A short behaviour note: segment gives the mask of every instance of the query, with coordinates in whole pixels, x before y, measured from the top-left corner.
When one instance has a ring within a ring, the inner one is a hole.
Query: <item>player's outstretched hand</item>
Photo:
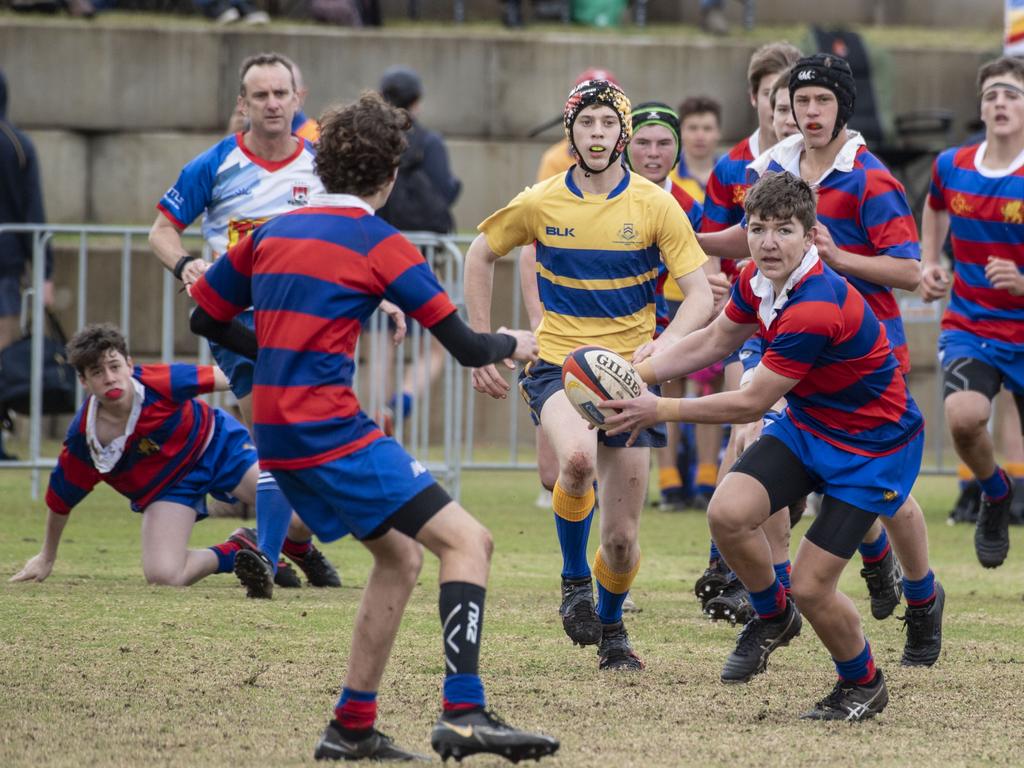
[[[505,361],[506,366],[513,369],[515,365],[514,361],[532,362],[537,359],[539,349],[537,341],[532,331],[526,330],[511,330],[504,327],[500,327],[497,332],[509,335],[516,339],[517,344],[511,359]]]
[[[632,446],[640,434],[641,430],[660,421],[657,411],[658,403],[660,399],[648,390],[644,390],[637,398],[625,400],[608,400],[601,404],[602,412],[612,408],[616,412],[605,418],[604,428],[609,436],[627,432],[631,432],[627,442],[627,446]]]
[[[501,375],[494,363],[480,368],[472,369],[472,381],[474,389],[482,394],[486,394],[496,399],[506,399],[510,386]]]
[[[985,275],[994,288],[1008,291],[1011,295],[1018,296],[1024,295],[1024,277],[1014,262],[1010,260],[990,256],[985,268]]]
[[[923,268],[920,286],[920,293],[923,300],[927,302],[931,302],[945,297],[949,292],[951,285],[949,273],[944,267],[936,264]]]
[[[9,579],[10,582],[16,582],[29,581],[42,582],[49,576],[52,571],[54,561],[46,559],[41,552],[29,560],[23,568]]]
[[[395,326],[395,331],[392,338],[394,346],[400,345],[406,336],[407,326],[404,312],[396,305],[386,300],[382,300],[380,304],[380,308],[391,320]]]

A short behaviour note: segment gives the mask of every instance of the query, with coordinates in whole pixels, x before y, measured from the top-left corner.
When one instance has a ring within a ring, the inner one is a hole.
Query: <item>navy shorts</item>
[[[836,498],[864,511],[890,517],[896,513],[910,494],[919,473],[924,447],[924,430],[893,453],[883,456],[864,456],[836,446],[793,424],[786,412],[766,415],[763,435],[773,437],[784,443],[801,462],[812,479],[820,482],[818,489],[823,494]]]
[[[235,397],[240,399],[251,394],[253,387],[255,361],[231,351],[210,340],[209,344],[211,352],[218,366],[225,374],[229,382],[230,388]],[[251,309],[238,314],[237,319],[250,329],[254,329],[254,315]]]
[[[284,470],[274,469],[272,473],[293,508],[300,511],[301,518],[322,542],[330,542],[351,533],[358,539],[365,539],[378,532],[392,516],[415,498],[437,484],[431,473],[392,438],[386,437],[376,440],[353,453],[314,467]],[[445,494],[437,500],[437,494],[432,494],[432,508],[426,511],[427,517],[436,512],[451,499]]]
[[[965,331],[950,331],[941,331],[938,344],[939,358],[944,374],[944,390],[947,395],[955,391],[979,391],[991,399],[998,391],[1000,383],[1017,396],[1024,395],[1024,347],[993,341]],[[961,361],[977,361],[994,370],[995,375],[971,374],[969,365],[965,366]],[[960,371],[967,368],[966,374]]]
[[[254,444],[246,427],[222,409],[214,409],[214,431],[211,441],[191,471],[154,500],[178,503],[195,509],[197,521],[208,516],[205,498],[207,494],[229,503],[237,501],[230,493],[238,486],[251,467],[258,462]]]
[[[557,392],[563,390],[561,375],[562,367],[539,360],[525,367],[520,373],[518,382],[520,393],[530,409],[531,417],[535,425],[539,425],[542,408],[547,399]],[[642,431],[632,447],[660,448],[667,444],[667,433],[664,423],[649,427]],[[595,430],[598,442],[608,447],[625,447],[629,436],[628,432],[610,436],[603,430]],[[648,388],[655,394],[660,394],[660,389],[654,385]]]
[[[20,316],[21,310],[22,299],[20,278],[17,276],[0,276],[0,317]]]

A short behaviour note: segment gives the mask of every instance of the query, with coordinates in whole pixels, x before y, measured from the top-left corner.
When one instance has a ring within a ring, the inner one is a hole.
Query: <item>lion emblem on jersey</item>
[[[145,456],[149,456],[158,453],[161,447],[155,442],[149,438],[144,438],[138,443],[137,452]]]
[[[1021,200],[1013,200],[1008,202],[1002,207],[1001,212],[1005,223],[1016,224],[1020,224],[1024,223],[1024,205]]]
[[[972,207],[963,194],[957,193],[952,199],[949,206],[951,211],[958,216],[965,216],[971,214],[973,211]]]
[[[745,199],[747,187],[737,185],[733,187],[732,194],[732,201],[733,205],[739,206],[743,205]]]

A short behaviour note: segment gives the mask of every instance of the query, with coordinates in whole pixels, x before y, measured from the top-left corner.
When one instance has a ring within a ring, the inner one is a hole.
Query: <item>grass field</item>
[[[492,529],[497,543],[487,607],[482,667],[491,705],[514,723],[543,729],[561,738],[562,750],[550,766],[800,766],[841,765],[904,766],[1017,765],[1024,763],[1024,718],[1019,697],[1024,685],[1024,533],[1017,528],[1008,564],[988,573],[975,564],[969,527],[947,527],[942,520],[954,492],[952,479],[924,479],[917,488],[929,520],[933,562],[947,592],[944,652],[936,668],[904,670],[897,666],[903,643],[900,621],[874,622],[855,566],[849,569],[842,586],[859,604],[879,664],[887,673],[892,703],[879,719],[858,725],[805,723],[796,716],[832,686],[833,668],[808,625],[796,643],[774,655],[767,673],[744,687],[724,687],[717,677],[736,630],[702,620],[690,587],[703,566],[707,541],[703,515],[646,512],[642,527],[643,563],[633,594],[643,612],[627,620],[635,645],[648,664],[643,674],[598,673],[593,649],[575,649],[563,635],[556,612],[559,561],[549,514],[532,507],[537,485],[532,474],[511,473],[467,474],[463,501]],[[312,763],[312,747],[333,706],[345,665],[350,627],[369,562],[359,545],[346,540],[324,548],[343,573],[343,589],[279,591],[273,602],[248,602],[232,576],[214,576],[189,589],[146,587],[139,562],[139,519],[115,493],[103,487],[72,514],[54,573],[43,585],[5,582],[41,545],[44,505],[28,501],[27,473],[0,472],[0,766],[279,766]],[[437,713],[442,666],[436,602],[436,565],[429,559],[409,608],[380,696],[380,727],[406,746],[429,753],[429,730]],[[221,541],[237,522],[213,518],[195,528],[194,546]],[[470,765],[504,765],[500,760],[477,756]]]

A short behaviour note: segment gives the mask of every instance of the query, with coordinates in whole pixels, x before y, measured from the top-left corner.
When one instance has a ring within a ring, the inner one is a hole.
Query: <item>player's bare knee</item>
[[[801,571],[794,570],[791,576],[791,597],[800,610],[805,613],[813,614],[816,609],[829,598],[831,591],[822,581]]]
[[[622,569],[626,566],[635,547],[635,536],[626,531],[611,531],[602,536],[601,547],[603,558]]]
[[[583,488],[592,481],[595,471],[594,457],[584,451],[572,451],[561,467],[561,475],[573,489]]]
[[[185,586],[184,574],[178,569],[166,566],[151,566],[149,567],[144,567],[144,576],[148,584],[152,586]]]
[[[714,540],[719,541],[731,539],[749,529],[750,525],[746,524],[741,510],[734,504],[721,498],[717,493],[709,504],[707,513],[709,526]]]

